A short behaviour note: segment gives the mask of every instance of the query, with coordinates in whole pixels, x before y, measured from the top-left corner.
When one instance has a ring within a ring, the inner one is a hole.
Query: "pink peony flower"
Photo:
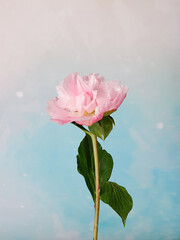
[[[59,84],[56,89],[57,89],[58,96],[52,100],[49,100],[47,110],[50,116],[52,121],[56,122],[61,125],[74,121],[79,124],[83,125],[90,126],[94,123],[102,119],[104,115],[108,115],[117,109],[121,104],[126,96],[127,90],[128,90],[127,86],[120,85],[119,81],[105,81],[103,77],[97,74],[91,74],[88,76],[81,76],[76,73],[72,73],[65,78],[64,81]]]

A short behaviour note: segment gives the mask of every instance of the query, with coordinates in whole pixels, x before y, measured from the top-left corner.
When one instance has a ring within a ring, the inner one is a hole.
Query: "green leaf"
[[[84,176],[86,184],[92,196],[93,200],[95,200],[95,182],[94,163],[94,159],[93,152],[92,141],[90,136],[86,134],[86,135],[80,144],[79,149],[78,147],[77,164],[77,168],[80,174]],[[108,181],[111,175],[112,170],[113,166],[113,160],[110,154],[103,150],[100,144],[98,143],[99,164],[100,180],[100,187],[104,182]]]
[[[108,181],[111,175],[113,167],[113,161],[112,157],[107,151],[102,149],[101,145],[98,143],[99,162],[99,166],[100,182],[100,187],[104,182]]]
[[[115,125],[114,119],[110,116],[104,116],[101,120],[88,127],[91,132],[98,137],[104,140],[106,139],[106,138],[112,130],[113,126],[113,124]]]
[[[112,208],[122,219],[122,221],[125,227],[126,219],[128,214],[132,208],[133,204],[132,198],[131,197],[125,188],[113,182],[106,182],[101,186],[100,191],[100,199],[105,203],[112,207]]]
[[[99,166],[100,180],[100,199],[105,203],[109,205],[122,219],[123,223],[125,227],[126,219],[128,214],[132,208],[133,204],[131,197],[125,188],[113,182],[108,181],[111,175],[112,170],[113,166],[113,160],[110,154],[103,150],[100,144],[98,143]],[[95,200],[95,178],[94,163],[94,159],[92,143],[91,137],[87,133],[80,145],[78,149],[77,162],[77,167],[79,172],[84,178],[87,186],[91,194],[94,202]]]
[[[98,137],[102,139],[103,139],[101,127],[99,122],[101,122],[99,121],[97,122],[96,122],[92,125],[88,127],[91,133],[92,133]]]

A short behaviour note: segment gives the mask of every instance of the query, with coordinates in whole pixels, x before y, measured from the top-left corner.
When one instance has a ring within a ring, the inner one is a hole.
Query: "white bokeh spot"
[[[16,95],[18,98],[22,98],[23,96],[23,92],[22,91],[18,91],[17,90]]]
[[[164,126],[163,122],[159,122],[156,124],[156,128],[159,130],[161,130],[165,127]]]

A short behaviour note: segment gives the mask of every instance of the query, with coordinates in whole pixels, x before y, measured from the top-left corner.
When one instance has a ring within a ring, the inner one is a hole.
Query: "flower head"
[[[88,76],[81,76],[76,73],[72,73],[65,78],[64,81],[59,84],[56,89],[57,89],[58,96],[53,99],[48,101],[48,105],[47,110],[50,116],[52,121],[56,122],[61,125],[74,121],[79,124],[83,125],[90,126],[94,123],[102,119],[104,115],[108,115],[117,109],[121,104],[126,96],[127,90],[128,90],[127,86],[120,85],[119,81],[105,81],[103,77],[97,74],[91,74]]]

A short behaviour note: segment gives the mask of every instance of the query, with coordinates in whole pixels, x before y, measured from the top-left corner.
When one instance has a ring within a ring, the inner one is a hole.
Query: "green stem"
[[[71,123],[79,128],[87,134],[90,135],[90,132],[85,128],[81,125],[76,123],[77,122],[71,122]]]
[[[77,124],[76,122],[72,122],[72,124],[73,124],[79,128],[87,134],[91,136],[93,148],[94,159],[95,167],[95,210],[94,225],[94,229],[93,240],[97,240],[98,234],[98,227],[99,217],[100,199],[100,185],[99,168],[99,159],[98,154],[97,139],[96,135],[90,132],[85,128],[81,125]]]
[[[94,231],[93,240],[97,240],[98,234],[98,228],[99,216],[100,200],[100,189],[99,184],[100,186],[99,173],[99,160],[98,153],[97,142],[97,138],[94,134],[90,134],[91,138],[92,138],[93,150],[94,155],[95,171],[95,209],[94,226]]]

